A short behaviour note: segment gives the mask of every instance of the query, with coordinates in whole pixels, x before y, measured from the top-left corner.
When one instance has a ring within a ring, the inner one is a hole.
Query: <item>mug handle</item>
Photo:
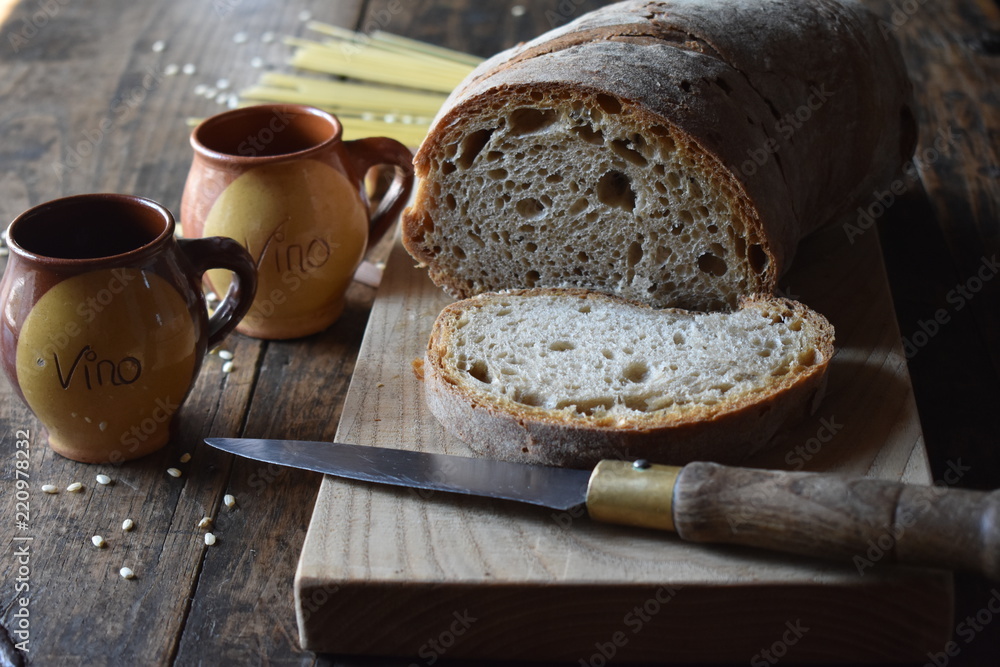
[[[214,348],[233,330],[250,309],[256,293],[257,285],[257,273],[255,264],[249,252],[235,240],[223,237],[207,237],[196,239],[177,239],[182,251],[194,267],[196,280],[195,284],[199,290],[201,277],[209,269],[221,268],[233,272],[234,277],[225,296],[209,320],[208,349]]]
[[[343,142],[358,173],[362,179],[372,167],[380,165],[392,165],[396,168],[393,180],[370,219],[369,228],[369,246],[374,245],[388,230],[407,202],[413,185],[414,178],[413,155],[407,147],[398,141],[385,137],[371,137]]]

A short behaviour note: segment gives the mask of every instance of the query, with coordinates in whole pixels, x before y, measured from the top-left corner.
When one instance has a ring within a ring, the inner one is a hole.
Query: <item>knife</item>
[[[676,532],[681,539],[694,542],[725,543],[852,561],[860,573],[879,562],[979,572],[995,580],[1000,579],[1000,491],[984,492],[820,473],[772,471],[697,462],[680,467],[652,464],[646,461],[603,460],[591,471],[357,445],[286,440],[206,438],[209,445],[243,457],[368,482],[510,500],[571,512],[585,509],[593,520]]]

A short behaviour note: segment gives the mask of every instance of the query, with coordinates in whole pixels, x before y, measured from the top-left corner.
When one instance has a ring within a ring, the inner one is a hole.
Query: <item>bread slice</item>
[[[914,150],[916,135],[910,79],[892,37],[880,31],[877,17],[855,1],[789,2],[782,0],[636,0],[607,6],[483,62],[448,99],[414,160],[419,181],[413,204],[403,215],[403,243],[414,258],[426,265],[434,282],[459,299],[487,291],[536,287],[578,287],[612,293],[659,307],[673,306],[704,310],[735,307],[740,296],[771,292],[803,236],[836,219],[893,177]]]
[[[424,363],[426,403],[445,427],[481,454],[493,458],[586,468],[604,458],[642,458],[678,465],[695,459],[735,463],[765,446],[784,423],[808,412],[821,393],[825,371],[833,353],[834,329],[826,319],[795,301],[765,296],[743,299],[736,311],[707,313],[656,308],[586,290],[533,289],[481,295],[446,306],[434,324]]]

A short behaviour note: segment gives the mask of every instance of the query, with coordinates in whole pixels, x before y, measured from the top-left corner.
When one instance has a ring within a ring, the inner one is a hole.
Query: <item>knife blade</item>
[[[591,471],[357,445],[289,440],[206,438],[208,445],[250,459],[375,483],[516,501],[564,511],[585,507],[592,520],[673,531],[686,541],[735,544],[853,562],[860,574],[877,564],[892,563],[978,572],[1000,580],[1000,491],[984,492],[822,473],[763,470],[696,461],[679,468],[640,461],[603,460]]]

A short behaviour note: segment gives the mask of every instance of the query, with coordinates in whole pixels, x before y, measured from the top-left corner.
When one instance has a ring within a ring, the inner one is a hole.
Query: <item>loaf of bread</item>
[[[603,458],[645,458],[651,461],[676,464],[699,460],[737,463],[766,445],[781,426],[808,412],[822,391],[826,368],[833,353],[833,327],[821,316],[795,301],[761,296],[742,300],[736,311],[707,313],[662,309],[590,291],[546,288],[480,295],[448,305],[435,321],[424,361],[425,399],[434,416],[448,429],[485,457],[586,468]]]
[[[832,221],[893,176],[915,148],[916,128],[911,106],[911,86],[893,37],[881,33],[876,18],[857,2],[766,0],[634,0],[607,6],[484,62],[450,95],[414,160],[420,180],[413,205],[403,214],[403,242],[410,253],[428,267],[431,278],[456,298],[517,287],[578,287],[612,293],[660,307],[675,306],[703,310],[735,307],[741,296],[772,291],[802,236]]]

